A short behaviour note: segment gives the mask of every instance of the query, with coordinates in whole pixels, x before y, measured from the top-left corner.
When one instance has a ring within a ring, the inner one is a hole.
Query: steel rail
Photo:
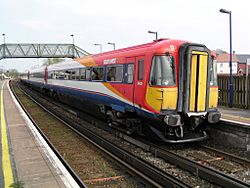
[[[207,167],[192,160],[183,157],[179,155],[165,149],[164,148],[147,141],[143,140],[143,142],[136,140],[125,135],[123,138],[131,143],[136,145],[139,147],[143,148],[145,150],[150,152],[156,156],[162,158],[167,161],[198,176],[199,177],[208,181],[224,187],[231,188],[246,188],[250,187],[250,184],[247,183],[239,180],[223,173],[217,170]]]
[[[204,148],[203,149],[208,151],[213,152],[220,155],[224,157],[224,158],[231,159],[236,162],[240,164],[245,164],[250,166],[250,160],[247,159],[242,157],[237,156],[233,154],[231,154],[227,152],[217,149],[204,145],[200,145],[200,147]]]
[[[184,169],[189,170],[187,171],[191,172],[204,179],[224,187],[231,188],[229,187],[236,188],[249,188],[250,184],[247,183],[239,180],[223,173],[217,170],[210,168],[198,163],[186,158],[180,156],[172,152],[166,150],[162,150],[157,147],[151,147],[151,152],[153,153],[157,153],[158,156],[164,158],[164,159],[177,165]]]
[[[199,177],[208,181],[224,187],[241,187],[239,188],[249,187],[250,185],[246,183],[227,175],[217,170],[212,169],[208,167],[204,166],[189,159],[187,159],[178,155],[173,152],[164,149],[150,142],[146,142],[144,139],[143,142],[126,135],[122,133],[119,133],[116,135],[135,145],[145,150],[150,152],[156,156],[164,159],[170,163],[171,163],[196,175]]]
[[[186,188],[190,186],[182,182],[176,178],[166,173],[152,165],[141,159],[116,146],[109,141],[95,134],[95,133],[71,120],[64,115],[58,112],[54,109],[49,109],[40,103],[30,95],[24,91],[20,88],[29,98],[43,109],[49,113],[85,139],[94,145],[119,162],[133,172],[151,184],[157,187],[175,187],[173,188],[181,187]]]
[[[70,174],[80,187],[87,187],[77,174],[74,171],[67,162],[60,154],[59,152],[49,140],[47,136],[44,134],[35,121],[28,112],[21,101],[18,97],[15,91],[12,87],[12,84],[10,84],[10,88],[13,94],[20,105],[28,117],[34,125],[38,131],[44,139],[55,154],[59,159],[64,166],[68,171]]]

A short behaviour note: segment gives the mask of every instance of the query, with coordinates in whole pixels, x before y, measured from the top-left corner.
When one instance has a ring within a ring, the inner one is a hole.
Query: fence
[[[246,77],[244,76],[233,76],[233,107],[246,109],[246,108],[250,109],[250,77],[248,77],[248,83],[246,86]],[[220,76],[222,75],[218,76],[219,94],[219,105],[225,106],[229,106],[229,76]]]

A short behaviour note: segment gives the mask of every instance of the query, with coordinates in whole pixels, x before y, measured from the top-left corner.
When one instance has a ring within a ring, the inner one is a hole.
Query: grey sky
[[[91,53],[98,53],[100,48],[93,43],[103,43],[103,51],[112,50],[112,46],[107,44],[107,42],[115,42],[117,48],[121,48],[149,42],[154,39],[154,35],[146,33],[149,30],[158,31],[159,38],[168,38],[181,39],[204,44],[211,49],[220,48],[229,52],[229,15],[218,12],[221,7],[232,11],[233,34],[233,49],[238,53],[246,53],[250,54],[250,16],[249,12],[250,0],[241,0],[237,1],[229,0],[212,0],[208,1],[196,0],[191,0],[187,1],[183,0],[110,0],[1,0],[0,7],[0,32],[6,34],[6,43],[72,43],[71,33],[75,35],[75,44]],[[26,69],[38,62],[43,61],[39,59],[11,59],[0,61],[0,66],[4,66],[5,69],[16,68],[21,71]],[[4,43],[2,38],[0,43]]]

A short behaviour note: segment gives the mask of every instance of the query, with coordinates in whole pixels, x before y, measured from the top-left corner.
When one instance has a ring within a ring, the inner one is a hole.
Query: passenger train
[[[109,125],[117,128],[131,134],[136,133],[169,143],[178,143],[200,141],[208,138],[205,129],[208,123],[215,123],[219,121],[221,115],[217,108],[218,98],[218,91],[215,55],[204,45],[189,42],[180,40],[164,39],[159,39],[150,43],[79,58],[73,60],[35,69],[29,71],[26,77],[21,78],[21,81],[36,89],[53,97],[64,103],[102,118],[106,119]]]

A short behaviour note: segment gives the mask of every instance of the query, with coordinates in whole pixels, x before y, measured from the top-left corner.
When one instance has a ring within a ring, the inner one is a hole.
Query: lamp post
[[[4,33],[2,34],[4,43],[3,43],[5,46],[5,34]]]
[[[72,43],[74,46],[74,35],[73,34],[69,35],[72,37]]]
[[[153,32],[155,31],[148,31],[148,33],[153,34],[157,35],[156,36],[156,41],[158,38],[158,32],[157,31]]]
[[[115,49],[115,43],[108,42],[107,44],[112,45],[113,45],[114,51]]]
[[[3,46],[3,58],[5,58],[5,33],[2,34],[3,38],[3,43],[4,41]]]
[[[232,74],[232,22],[231,18],[232,16],[232,12],[224,9],[220,9],[220,12],[223,13],[229,14],[229,21],[230,37],[230,60],[229,64],[230,70],[230,75],[229,90],[230,90],[229,93],[230,91],[229,96],[229,107],[232,108],[233,106],[233,89]]]
[[[72,53],[73,51],[73,56],[75,59],[75,50],[74,39],[74,35],[73,34],[69,35],[72,37],[72,42],[73,46]]]
[[[102,53],[102,44],[95,44],[93,45],[100,46],[100,53]]]

